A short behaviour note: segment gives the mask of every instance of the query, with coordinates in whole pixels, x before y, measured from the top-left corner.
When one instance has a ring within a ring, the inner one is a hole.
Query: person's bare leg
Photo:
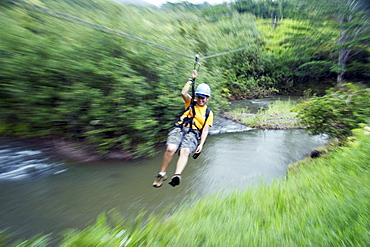
[[[184,148],[180,150],[180,154],[179,158],[177,162],[175,174],[182,174],[182,173],[185,168],[187,164],[190,153],[190,149],[188,148]]]
[[[165,152],[163,156],[162,164],[160,172],[166,172],[167,169],[169,165],[172,160],[173,156],[177,150],[178,146],[174,144],[168,144],[168,145]]]

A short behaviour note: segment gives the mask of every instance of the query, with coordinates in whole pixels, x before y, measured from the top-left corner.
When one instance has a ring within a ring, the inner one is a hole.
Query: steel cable
[[[194,59],[194,57],[177,51],[172,49],[152,42],[117,30],[109,28],[105,26],[88,21],[68,14],[45,7],[22,0],[3,0],[5,1],[18,6],[33,9],[37,11],[57,18],[62,19],[80,24],[97,30],[117,36],[128,39],[138,42],[163,50],[182,56],[188,58]],[[202,57],[199,57],[199,59],[203,60],[236,52],[244,50],[256,45],[260,44],[261,42],[259,43],[227,51],[215,54]]]

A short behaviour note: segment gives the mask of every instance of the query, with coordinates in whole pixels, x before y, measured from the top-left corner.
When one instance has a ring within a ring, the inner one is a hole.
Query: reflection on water
[[[19,155],[26,157],[26,167],[36,162],[50,167],[43,176],[30,176],[25,179],[0,179],[0,229],[7,228],[18,237],[30,237],[39,233],[61,232],[67,228],[82,228],[92,224],[101,212],[108,211],[115,209],[129,220],[135,218],[140,211],[158,212],[170,205],[181,205],[193,198],[197,198],[222,191],[227,191],[237,188],[242,189],[257,183],[260,179],[269,182],[274,178],[284,177],[288,164],[303,158],[314,148],[327,142],[324,136],[309,136],[302,130],[251,130],[240,133],[229,133],[209,136],[203,154],[196,160],[191,159],[183,174],[183,178],[180,186],[174,188],[165,183],[161,188],[157,189],[152,187],[153,180],[160,167],[162,153],[154,158],[128,162],[101,162],[88,165],[69,166],[67,170],[63,164],[51,160],[42,150],[32,149],[13,149],[14,157],[10,158],[6,150],[13,147],[9,142],[0,153],[1,160],[18,160],[20,165]],[[175,171],[174,161],[168,171],[170,176]]]

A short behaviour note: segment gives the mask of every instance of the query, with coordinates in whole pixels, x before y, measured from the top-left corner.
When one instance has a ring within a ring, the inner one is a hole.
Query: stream
[[[0,230],[6,230],[17,238],[29,238],[37,234],[59,233],[68,228],[76,228],[81,229],[93,224],[100,213],[115,210],[130,222],[142,211],[153,213],[160,213],[164,208],[179,205],[216,193],[227,193],[236,189],[243,189],[262,181],[268,183],[275,179],[284,178],[288,165],[307,156],[316,147],[324,145],[327,141],[326,136],[310,136],[303,130],[255,130],[228,120],[217,117],[202,154],[195,160],[191,158],[183,174],[180,186],[173,188],[165,182],[161,189],[153,188],[152,183],[160,167],[163,151],[153,158],[130,161],[109,161],[95,162],[87,165],[70,163],[55,156],[49,149],[38,146],[34,143],[27,143],[0,137]],[[248,101],[243,104],[258,104],[258,108],[264,107],[271,98],[256,102]],[[175,158],[168,169],[169,177],[175,170]]]

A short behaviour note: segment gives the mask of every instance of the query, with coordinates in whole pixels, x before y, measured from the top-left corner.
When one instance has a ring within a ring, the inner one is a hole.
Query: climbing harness
[[[195,137],[199,140],[202,134],[202,131],[207,121],[211,111],[210,108],[207,107],[206,112],[204,123],[203,122],[202,128],[199,129],[196,125],[197,129],[193,129],[192,126],[186,127],[188,124],[192,125],[194,117],[185,117],[182,122],[183,123],[176,123],[175,126],[176,127],[180,128],[183,136],[186,134],[190,133],[188,132],[192,132],[197,136]],[[192,157],[195,159],[202,153],[194,153]],[[186,111],[189,110],[190,106],[189,107]]]

